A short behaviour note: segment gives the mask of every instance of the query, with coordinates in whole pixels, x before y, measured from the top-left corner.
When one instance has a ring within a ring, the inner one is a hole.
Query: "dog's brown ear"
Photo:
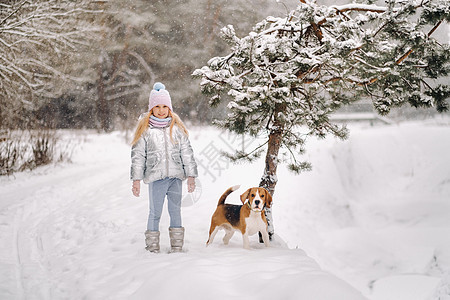
[[[265,189],[266,197],[267,201],[266,199],[266,205],[269,209],[271,207],[272,203],[272,197],[268,190]]]
[[[252,189],[248,189],[247,191],[243,193],[240,197],[242,203],[244,204],[246,199],[250,198],[249,197],[250,191]]]

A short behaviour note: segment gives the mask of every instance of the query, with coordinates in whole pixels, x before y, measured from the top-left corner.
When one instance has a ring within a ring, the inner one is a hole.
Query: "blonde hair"
[[[139,121],[135,132],[133,140],[131,144],[133,146],[136,144],[142,135],[149,127],[149,119],[153,112],[153,109],[149,111],[149,112],[146,116]],[[188,131],[186,127],[177,114],[169,110],[169,115],[172,119],[169,128],[170,126],[170,137],[172,142],[174,142],[172,136],[173,129],[174,125],[176,125],[187,135],[188,135]]]

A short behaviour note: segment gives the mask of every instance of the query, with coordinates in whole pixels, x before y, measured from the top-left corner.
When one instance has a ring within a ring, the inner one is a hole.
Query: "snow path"
[[[16,180],[3,183],[0,194],[2,195],[0,218],[0,231],[2,260],[7,263],[3,269],[8,282],[15,282],[16,292],[10,296],[21,298],[29,298],[35,296],[42,299],[53,298],[51,293],[57,288],[59,275],[55,277],[55,270],[61,266],[54,264],[54,259],[66,255],[74,255],[76,250],[92,234],[90,225],[103,230],[104,224],[94,219],[87,220],[87,214],[96,211],[100,213],[106,209],[101,202],[94,202],[98,198],[107,200],[103,204],[108,204],[107,199],[114,194],[115,189],[109,189],[120,184],[122,174],[112,174],[108,177],[103,175],[108,168],[117,168],[122,166],[112,157],[105,157],[105,161],[97,161],[93,164],[94,155],[92,160],[79,164],[58,167],[52,170],[52,167],[40,168],[45,174],[18,174]],[[91,177],[86,174],[96,174],[96,178]],[[127,182],[123,182],[123,189]],[[8,251],[12,244],[12,251]]]
[[[258,243],[255,237],[251,242],[252,251],[243,250],[240,237],[236,234],[227,247],[220,242],[220,234],[210,247],[205,247],[210,216],[223,189],[241,179],[225,180],[226,184],[214,188],[208,180],[204,181],[201,201],[183,209],[183,218],[186,229],[185,253],[168,254],[168,220],[166,209],[161,224],[161,237],[162,253],[158,255],[151,254],[144,250],[144,228],[147,216],[147,195],[136,198],[131,196],[129,175],[129,146],[125,144],[119,133],[109,135],[89,134],[86,142],[82,142],[73,159],[74,163],[41,168],[36,171],[17,174],[15,178],[1,178],[0,195],[0,299],[149,299],[177,299],[181,298],[210,299],[213,294],[215,299],[326,299],[364,299],[361,294],[346,283],[320,268],[316,262],[299,249],[288,249],[279,236],[272,247],[268,249]]]

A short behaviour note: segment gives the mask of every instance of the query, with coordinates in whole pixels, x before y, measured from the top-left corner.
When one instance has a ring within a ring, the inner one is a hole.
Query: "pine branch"
[[[378,81],[381,78],[373,78],[369,80],[362,82],[347,78],[342,77],[334,77],[323,82],[325,84],[342,80],[356,84],[362,86],[370,85]],[[313,73],[320,69],[320,66],[314,66],[304,73],[300,73],[296,76],[299,78],[305,78],[308,74]],[[400,58],[395,61],[395,64],[398,65],[402,63],[407,57],[413,53],[414,49],[413,47],[406,52]],[[442,24],[443,20],[441,20],[428,32],[427,36],[429,37],[436,31],[438,27]],[[355,55],[355,59],[361,63],[365,64],[374,69],[379,69],[378,67],[370,65],[361,59],[356,56]],[[303,83],[309,84],[316,83],[317,77],[314,79],[303,80]],[[351,53],[361,48],[363,46],[357,47],[359,48],[352,49]],[[375,35],[379,32],[377,31]]]
[[[341,13],[351,11],[366,12],[385,13],[387,9],[384,7],[380,7],[372,5],[354,4],[347,4],[345,5],[335,6],[331,6],[331,8],[334,8],[337,12]]]
[[[414,50],[412,47],[411,49],[410,49],[396,61],[397,66],[398,65],[410,55]],[[429,37],[433,34],[436,29],[442,24],[443,20],[440,20],[429,32],[427,35]]]
[[[260,149],[266,145],[267,145],[268,141],[265,142],[249,152],[240,151],[240,150],[235,151],[235,154],[231,154],[227,152],[221,150],[221,154],[226,157],[234,161],[245,159],[251,162],[254,158],[258,158],[261,154],[261,150]],[[254,157],[249,157],[254,154]]]
[[[313,22],[310,23],[310,24],[312,27],[314,33],[320,42],[321,42],[323,38],[323,34],[321,30],[319,25]],[[298,0],[302,3],[307,4],[305,0]],[[321,20],[324,22],[325,22],[325,20]]]

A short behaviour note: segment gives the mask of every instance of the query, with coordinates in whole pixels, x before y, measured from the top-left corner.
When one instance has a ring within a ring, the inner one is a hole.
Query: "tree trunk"
[[[272,129],[269,135],[268,147],[265,160],[265,166],[264,173],[261,179],[259,186],[264,188],[268,190],[273,197],[273,193],[274,195],[275,188],[277,181],[277,177],[276,175],[278,163],[278,155],[281,145],[283,130],[282,128],[276,128]]]
[[[286,111],[286,104],[276,104],[273,116],[273,121],[271,130],[269,136],[268,146],[265,161],[265,166],[264,173],[261,179],[259,186],[267,189],[272,196],[273,197],[276,185],[278,180],[276,175],[278,163],[278,158],[279,150],[281,147],[283,134],[285,129],[284,122],[280,120],[279,113]],[[265,213],[268,224],[268,228],[269,234],[271,240],[274,233],[273,221],[271,208],[266,208]]]
[[[279,114],[285,112],[286,108],[286,103],[276,103],[274,111],[272,124],[269,135],[268,147],[265,160],[265,166],[264,173],[261,179],[259,186],[264,188],[268,190],[273,197],[277,180],[276,171],[277,173],[278,159],[279,149],[280,149],[285,128],[285,124],[280,118]]]
[[[110,131],[110,124],[108,108],[106,98],[105,91],[105,87],[103,75],[103,62],[101,59],[98,68],[98,78],[99,80],[97,86],[97,119],[100,123],[100,126],[102,130],[106,132]]]

